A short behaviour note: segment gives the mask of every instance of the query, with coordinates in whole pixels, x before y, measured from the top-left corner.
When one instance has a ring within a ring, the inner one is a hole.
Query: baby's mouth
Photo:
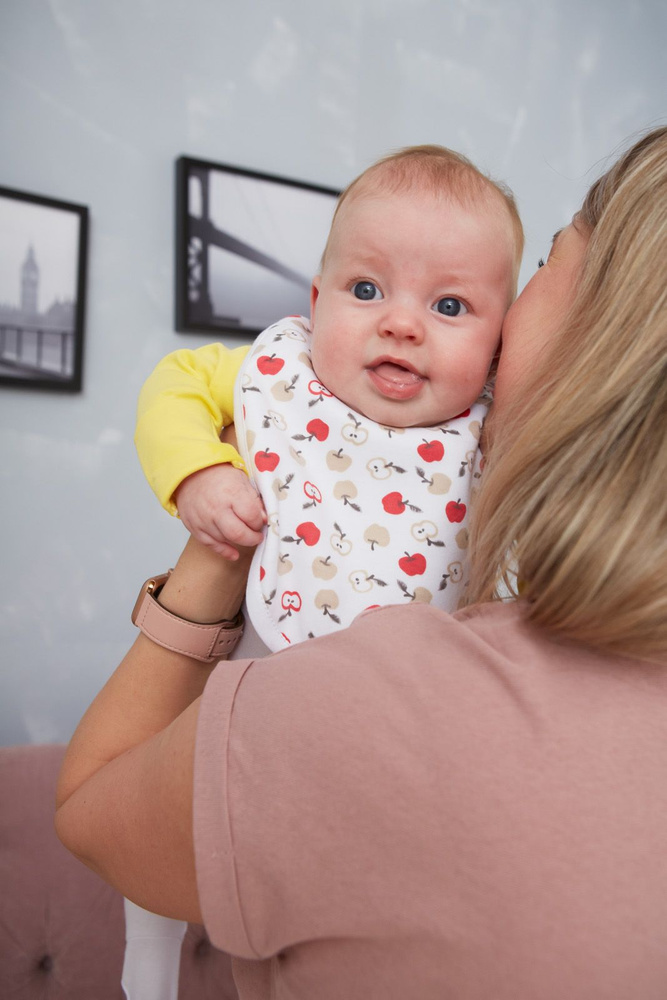
[[[384,396],[400,400],[413,398],[420,390],[424,382],[424,378],[416,372],[395,361],[384,360],[367,369],[371,380],[376,389]]]

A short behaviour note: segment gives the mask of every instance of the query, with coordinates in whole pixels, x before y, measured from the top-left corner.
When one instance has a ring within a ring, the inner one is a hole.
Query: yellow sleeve
[[[195,350],[184,349],[171,353],[159,363],[143,385],[139,395],[135,441],[141,465],[148,481],[163,507],[171,514],[178,515],[172,498],[176,489],[187,476],[203,468],[218,464],[229,463],[246,472],[244,462],[234,447],[218,440],[222,428],[233,422],[234,382],[250,346],[229,349],[218,342]]]

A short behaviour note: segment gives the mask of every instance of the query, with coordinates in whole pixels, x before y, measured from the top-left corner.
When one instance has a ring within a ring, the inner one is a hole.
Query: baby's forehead
[[[458,209],[496,219],[511,232],[513,228],[513,221],[508,207],[504,198],[494,185],[479,178],[474,179],[479,182],[465,186],[461,184],[446,183],[443,179],[438,185],[433,180],[427,181],[419,176],[396,179],[386,170],[377,174],[362,177],[358,183],[349,193],[344,203],[340,206],[335,223],[343,223],[356,207],[377,204],[380,210],[389,203],[410,205],[419,204],[427,206],[432,205],[434,211],[445,213],[449,210]]]
[[[476,219],[476,226],[484,231],[493,230],[503,245],[505,234],[508,242],[516,249],[513,221],[502,197],[493,187],[475,192],[468,196],[442,186],[438,189],[423,185],[402,185],[398,188],[370,180],[352,192],[337,214],[329,242],[348,252],[370,227],[374,233],[382,230],[385,218],[390,218],[382,235],[382,245],[391,245],[392,224],[399,233],[403,227],[413,228],[427,225],[434,218],[441,223],[443,232],[451,233],[453,241],[461,230],[462,220]]]

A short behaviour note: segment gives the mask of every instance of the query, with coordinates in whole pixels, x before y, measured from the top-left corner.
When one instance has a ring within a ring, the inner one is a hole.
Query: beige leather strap
[[[169,574],[149,578],[143,585],[132,615],[132,620],[146,636],[159,645],[197,660],[203,663],[211,663],[231,653],[244,633],[244,619],[240,612],[235,620],[208,624],[195,623],[176,616],[160,605],[156,599]]]

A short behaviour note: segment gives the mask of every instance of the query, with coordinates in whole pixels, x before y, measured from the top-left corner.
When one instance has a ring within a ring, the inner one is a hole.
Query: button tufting
[[[37,965],[37,969],[43,972],[48,972],[52,971],[53,965],[53,958],[49,955],[45,955],[38,961]]]
[[[201,938],[197,943],[195,947],[195,954],[198,958],[202,958],[208,955],[210,948],[210,943],[207,938]]]

